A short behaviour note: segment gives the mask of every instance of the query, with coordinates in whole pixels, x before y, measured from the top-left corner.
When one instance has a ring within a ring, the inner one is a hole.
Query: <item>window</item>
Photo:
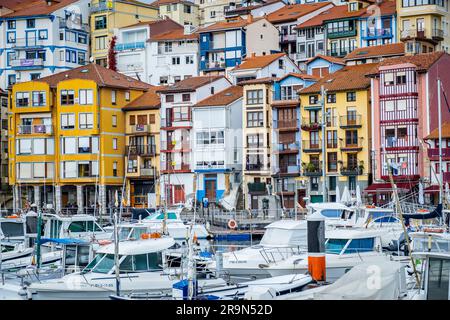
[[[197,132],[197,137],[196,135],[198,145],[209,145],[220,144],[224,144],[224,131],[206,131],[204,132]]]
[[[95,17],[95,30],[105,29],[107,26],[107,20],[106,15],[102,16],[99,16]]]
[[[69,114],[61,114],[61,129],[74,129],[75,127],[75,114],[71,113],[67,113]]]
[[[129,125],[135,125],[136,123],[136,119],[135,115],[130,115],[129,118]]]
[[[106,49],[106,36],[98,36],[100,37],[95,37],[95,46],[97,50],[102,50]]]
[[[263,147],[264,142],[262,134],[250,134],[252,135],[247,135],[247,147],[250,148],[259,148]]]
[[[8,26],[9,31],[11,29],[16,29],[16,21],[14,20],[8,20],[8,24],[7,24]]]
[[[347,102],[352,102],[356,101],[356,92],[347,92]]]
[[[28,19],[27,18],[26,23],[27,28],[35,28],[35,19]]]
[[[310,95],[309,98],[309,102],[311,105],[316,104],[318,104],[318,95]]]
[[[185,59],[185,63],[188,64],[194,64],[194,60],[193,56],[186,56]]]
[[[336,103],[336,94],[330,94],[332,93],[328,94],[327,95],[327,103]]]
[[[113,138],[112,140],[112,144],[113,150],[117,150],[118,146],[117,142],[118,144],[118,142],[117,138]]]
[[[166,95],[166,97],[165,101],[168,103],[170,102],[174,102],[174,95]]]
[[[180,63],[180,57],[172,57],[172,65],[179,65]]]
[[[406,84],[406,72],[398,72],[396,76],[396,82],[399,86],[400,85]]]
[[[61,90],[60,97],[61,95],[61,105],[73,105],[74,103],[74,90]]]
[[[400,127],[398,128],[397,129],[397,138],[402,139],[408,138],[407,137],[408,133],[407,131],[407,127]]]
[[[384,85],[386,86],[393,85],[394,83],[394,74],[392,73],[385,73],[384,76]]]
[[[78,64],[83,65],[86,63],[86,54],[83,52],[78,52]]]
[[[113,176],[116,177],[117,177],[118,173],[118,171],[117,166],[118,168],[117,163],[116,161],[114,162],[113,163]]]
[[[7,32],[7,43],[16,43],[16,33],[14,32]]]
[[[140,125],[147,125],[147,115],[138,115],[137,118],[137,124]]]
[[[79,113],[79,128],[82,129],[92,129],[93,127],[93,113]]]
[[[174,83],[180,82],[181,80],[181,76],[174,76]]]
[[[130,101],[130,93],[131,92],[127,91],[125,93],[125,99],[126,101]]]
[[[327,154],[327,161],[328,171],[331,172],[336,172],[337,170],[337,154],[336,152],[332,152]]]
[[[114,106],[116,104],[117,92],[116,90],[112,90],[111,93],[111,101]]]
[[[160,77],[160,85],[168,84],[168,78],[167,76],[164,76]]]
[[[187,5],[184,5],[184,13],[190,14],[192,13],[191,6]]]
[[[280,69],[284,69],[284,61],[280,59],[278,62],[279,68]]]
[[[327,148],[333,149],[331,148],[337,148],[337,140],[338,142],[337,134],[337,130],[328,130],[327,133]]]
[[[33,91],[33,106],[45,106],[46,104],[46,92],[44,91]]]
[[[78,33],[78,43],[85,44],[87,44],[87,36],[86,34]]]
[[[30,75],[30,79],[31,81],[39,79],[41,74],[39,73],[31,73]]]
[[[182,94],[182,100],[183,102],[187,102],[191,100],[191,95],[188,93],[184,94]]]
[[[247,100],[247,104],[249,105],[262,104],[263,102],[263,90],[248,90],[246,94]]]
[[[215,18],[216,16],[216,12],[213,10],[211,10],[210,13],[210,18]]]
[[[8,75],[8,85],[14,85],[16,82],[16,75],[14,74],[10,75]]]
[[[155,114],[150,114],[149,117],[149,122],[150,124],[154,124],[156,123],[156,119]]]
[[[172,51],[172,42],[165,42],[164,45],[164,49],[165,53],[173,52]]]
[[[117,117],[116,115],[112,115],[112,127],[117,127]]]
[[[173,120],[176,121],[185,121],[190,120],[190,111],[189,107],[174,107],[172,111],[173,111]]]
[[[263,127],[264,123],[263,116],[263,112],[261,111],[259,112],[247,112],[247,127]]]
[[[79,92],[79,104],[82,105],[92,105],[93,103],[93,90],[89,89],[80,89]]]
[[[28,107],[29,105],[29,92],[17,92],[16,95],[16,107]]]
[[[212,87],[210,89],[210,93],[212,96],[215,92],[215,89],[216,88]]]
[[[346,146],[358,146],[358,134],[357,130],[347,130],[345,136]]]
[[[48,39],[48,31],[46,30],[39,30],[38,32],[38,36],[39,40],[43,40]]]

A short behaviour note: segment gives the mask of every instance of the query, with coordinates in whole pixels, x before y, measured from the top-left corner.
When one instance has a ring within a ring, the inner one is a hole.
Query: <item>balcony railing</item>
[[[338,57],[342,57],[348,54],[357,48],[355,47],[339,47],[341,48],[330,49],[332,50],[327,50],[327,55],[330,56]]]
[[[132,125],[131,128],[131,133],[135,134],[142,133],[149,133],[151,131],[151,127],[150,125],[138,124],[136,125]]]
[[[188,151],[191,149],[190,142],[191,141],[188,141],[181,139],[181,141],[161,141],[160,144],[160,149],[164,151]]]
[[[145,42],[143,41],[139,41],[141,42],[122,43],[116,44],[115,49],[114,47],[115,51],[133,50],[138,49],[144,49],[145,47]]]
[[[246,164],[245,169],[248,171],[264,171],[268,170],[269,164],[267,167],[262,163],[258,164]]]
[[[223,68],[227,67],[226,66],[226,63],[223,61],[211,61],[213,62],[208,62],[206,66],[207,66],[208,69]]]
[[[307,131],[316,131],[321,130],[321,125],[318,119],[316,120],[312,120],[308,118],[303,118],[302,121],[301,125],[301,129]]]
[[[11,42],[11,47],[16,48],[23,48],[28,47],[26,48],[40,47],[44,46],[46,40],[37,38],[35,37],[30,37],[26,38],[17,38],[12,44]]]
[[[432,38],[436,40],[441,41],[444,39],[444,30],[440,29],[432,29]]]
[[[291,119],[293,120],[277,120],[276,123],[276,128],[279,129],[284,129],[297,128],[297,123],[299,122],[295,119]]]
[[[143,70],[143,63],[141,62],[136,62],[132,63],[120,64],[117,65],[117,69],[121,72]]]
[[[327,138],[326,143],[327,148],[331,149],[335,149],[338,148],[338,140],[336,139],[328,139]]]
[[[368,38],[376,38],[381,37],[379,38],[386,37],[390,37],[392,36],[392,32],[390,28],[382,28],[378,29],[367,29],[363,37]]]
[[[305,164],[302,169],[302,172],[304,176],[318,176],[322,175],[322,166],[316,163],[307,163],[309,164]]]
[[[164,171],[172,172],[173,171],[190,171],[190,164],[181,162],[182,163],[172,161],[172,162],[167,161],[161,163],[161,170]]]
[[[356,28],[352,28],[354,29],[345,29],[337,30],[329,29],[327,32],[327,36],[330,40],[331,39],[356,36],[357,30],[356,32]]]
[[[295,192],[296,186],[296,184],[294,183],[276,183],[275,186],[275,192],[278,193],[291,192]]]
[[[280,153],[292,151],[294,152],[298,152],[299,148],[299,144],[297,142],[293,142],[291,143],[278,143],[276,146],[276,151]]]
[[[408,136],[404,138],[390,137],[385,137],[384,141],[386,149],[393,148],[401,148],[418,147],[418,141],[417,137],[414,137]]]
[[[279,173],[282,174],[295,174],[300,172],[300,167],[296,165],[286,166],[288,165],[280,165],[279,169]]]
[[[254,183],[249,183],[247,184],[249,193],[260,193],[267,192],[267,190],[266,183],[260,182],[252,182]]]
[[[429,160],[439,160],[439,148],[431,148],[427,150]],[[443,158],[450,158],[450,148],[442,148],[442,154]]]
[[[156,173],[156,171],[154,167],[149,167],[151,168],[140,168],[140,175],[144,177],[154,177]]]
[[[132,145],[126,147],[126,154],[132,155],[145,156],[155,156],[156,154],[156,145]]]
[[[104,11],[113,10],[113,7],[114,5],[112,1],[107,3],[106,2],[104,3],[91,4],[91,10],[90,8],[91,13],[95,13]]]
[[[412,38],[427,39],[431,38],[434,40],[439,41],[443,40],[444,36],[444,31],[440,29],[431,29],[431,31],[426,29],[416,30],[418,29],[406,29],[401,31],[401,40],[406,40]]]
[[[52,125],[22,125],[18,126],[18,133],[21,134],[25,135],[28,134],[52,134]]]
[[[59,28],[66,28],[70,29],[81,30],[87,32],[91,31],[90,30],[90,28],[88,24],[75,21],[68,19],[60,18],[59,21]]]
[[[363,173],[363,167],[357,163],[342,163],[340,170],[341,175],[349,176],[353,176],[360,175]]]
[[[340,127],[343,128],[354,128],[361,127],[362,125],[362,116],[360,115],[344,115],[346,116],[341,116],[339,117],[340,121]]]
[[[362,150],[363,146],[363,138],[359,138],[355,139],[343,139],[341,142],[341,151],[358,151]]]
[[[44,63],[43,59],[39,58],[36,59],[15,59],[10,61],[11,67],[15,70],[40,69],[44,67]]]
[[[312,141],[308,140],[303,140],[302,143],[302,150],[305,152],[321,152],[322,150],[322,140],[319,139],[317,140]]]

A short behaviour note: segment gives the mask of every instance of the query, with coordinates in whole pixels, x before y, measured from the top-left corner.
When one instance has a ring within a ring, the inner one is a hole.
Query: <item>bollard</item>
[[[311,276],[315,281],[326,281],[326,267],[325,244],[325,218],[321,214],[317,213],[307,218],[307,233],[308,255],[308,269]]]

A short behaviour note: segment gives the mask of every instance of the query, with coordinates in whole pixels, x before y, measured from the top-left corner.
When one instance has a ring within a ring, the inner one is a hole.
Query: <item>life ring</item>
[[[110,240],[99,240],[98,243],[100,245],[107,245],[112,243],[112,241]]]
[[[236,229],[237,227],[237,223],[234,219],[230,219],[228,222],[228,227],[231,229]]]
[[[376,206],[372,205],[366,205],[366,208],[376,208]]]

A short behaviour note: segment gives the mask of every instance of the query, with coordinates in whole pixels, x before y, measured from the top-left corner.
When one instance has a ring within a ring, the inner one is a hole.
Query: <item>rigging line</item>
[[[446,103],[447,108],[450,113],[450,105],[447,97],[443,86],[442,82],[441,80],[440,84],[442,91],[443,96]]]

